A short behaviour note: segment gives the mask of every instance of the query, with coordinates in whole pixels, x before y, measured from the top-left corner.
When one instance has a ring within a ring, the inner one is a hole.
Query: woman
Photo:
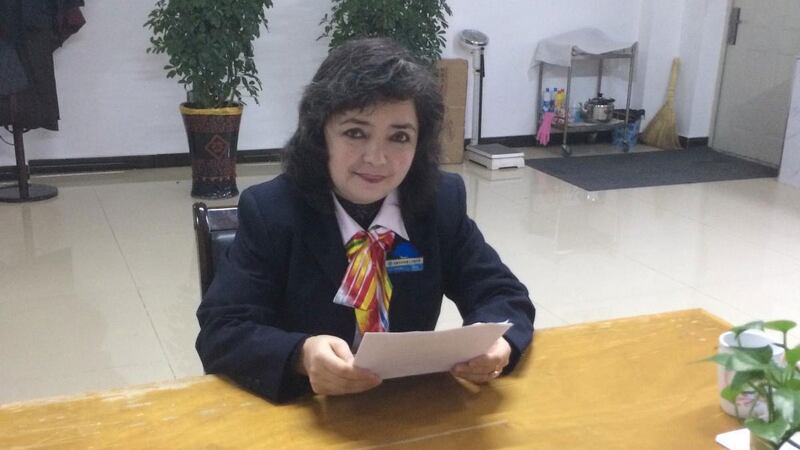
[[[214,279],[197,312],[201,327],[196,346],[206,372],[227,375],[238,383],[274,401],[286,401],[309,391],[331,395],[362,392],[382,382],[375,374],[353,365],[353,351],[366,331],[433,330],[438,319],[443,293],[457,304],[465,324],[511,320],[514,326],[483,355],[453,367],[453,375],[481,384],[511,370],[532,339],[534,309],[524,286],[512,275],[466,214],[464,184],[457,175],[438,172],[439,136],[444,107],[436,80],[428,69],[395,42],[384,39],[354,40],[332,51],[306,89],[300,104],[299,124],[286,149],[285,174],[242,192],[239,204],[240,229],[227,255],[220,263]]]

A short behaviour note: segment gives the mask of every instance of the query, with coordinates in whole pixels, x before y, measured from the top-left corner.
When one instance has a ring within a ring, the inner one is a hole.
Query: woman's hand
[[[465,379],[472,382],[481,384],[486,383],[493,379],[498,377],[508,363],[511,355],[511,349],[510,344],[501,336],[485,353],[466,362],[455,365],[451,370],[451,374],[457,377]]]
[[[365,369],[358,368],[353,365],[354,357],[347,343],[338,337],[326,335],[308,337],[303,344],[295,370],[308,376],[313,391],[318,394],[329,395],[338,395],[356,393],[366,391],[379,385],[382,381],[377,375]]]

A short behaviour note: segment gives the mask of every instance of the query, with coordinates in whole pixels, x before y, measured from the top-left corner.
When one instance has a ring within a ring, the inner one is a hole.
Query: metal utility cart
[[[562,156],[571,156],[572,151],[567,142],[568,134],[576,132],[596,132],[625,127],[628,122],[630,111],[630,102],[636,54],[639,43],[622,43],[611,39],[599,30],[588,28],[564,33],[544,40],[538,44],[532,65],[538,65],[538,80],[536,109],[537,125],[541,122],[542,87],[545,64],[567,67],[567,78],[565,90],[565,116],[562,123],[553,122],[553,130],[562,132]],[[626,103],[624,120],[613,118],[608,122],[588,122],[570,123],[569,115],[573,62],[586,60],[597,61],[598,69],[596,93],[600,98],[603,73],[603,62],[607,59],[629,59],[629,68]],[[623,143],[623,152],[628,152],[630,148],[626,131]]]

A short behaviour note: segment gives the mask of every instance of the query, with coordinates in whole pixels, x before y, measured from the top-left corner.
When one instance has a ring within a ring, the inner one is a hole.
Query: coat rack
[[[80,9],[84,4],[84,0],[0,0],[0,43],[6,44],[1,47],[0,67],[4,69],[0,85],[2,113],[0,125],[12,131],[16,162],[17,184],[0,187],[0,201],[17,203],[43,200],[55,197],[59,193],[56,187],[29,183],[29,170],[25,156],[23,134],[27,130],[41,127],[53,130],[58,130],[58,109],[52,57],[52,52],[63,44],[67,38],[78,31],[86,23]],[[25,106],[24,112],[19,116],[18,102]]]
[[[55,197],[58,193],[57,188],[49,185],[33,184],[29,184],[29,169],[25,157],[23,137],[24,131],[17,127],[12,127],[13,139],[15,151],[18,184],[8,186],[0,187],[0,202],[19,203],[45,200]]]

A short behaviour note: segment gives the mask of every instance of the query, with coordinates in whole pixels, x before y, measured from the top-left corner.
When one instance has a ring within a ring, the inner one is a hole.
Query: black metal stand
[[[18,180],[18,184],[9,186],[0,187],[0,202],[20,203],[45,200],[55,197],[58,193],[57,188],[52,186],[35,184],[29,184],[29,172],[25,157],[23,138],[23,131],[14,126],[12,131],[14,143]]]
[[[481,144],[482,118],[482,104],[483,82],[485,75],[484,47],[480,47],[480,60],[479,77],[477,81],[479,82],[479,89],[480,91],[478,107],[478,113],[479,119],[478,119],[477,142],[479,144]]]

